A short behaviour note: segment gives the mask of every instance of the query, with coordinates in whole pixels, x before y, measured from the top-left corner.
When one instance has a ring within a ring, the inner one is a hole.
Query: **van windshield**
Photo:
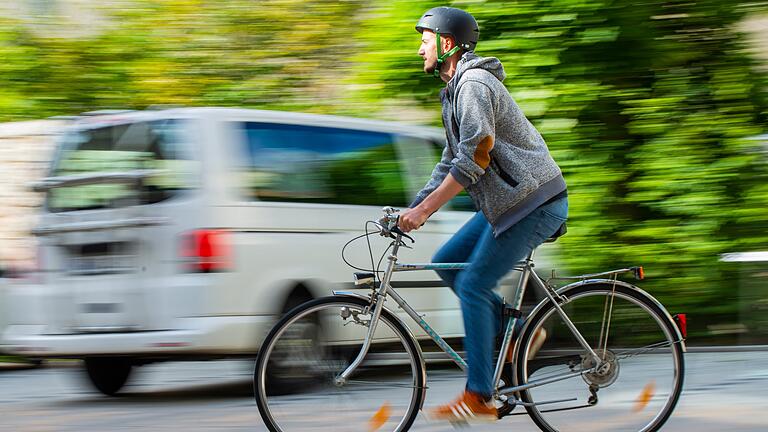
[[[196,182],[197,162],[193,161],[190,145],[182,131],[183,122],[178,120],[159,120],[161,121],[141,122],[78,130],[63,135],[51,175],[55,177],[64,177],[104,173],[128,173],[140,170],[156,170],[156,173],[143,180],[141,189],[134,184],[122,183],[104,184],[94,180],[92,184],[87,183],[51,189],[46,197],[49,211],[56,212],[119,207],[160,202],[173,196],[182,190],[194,188]]]

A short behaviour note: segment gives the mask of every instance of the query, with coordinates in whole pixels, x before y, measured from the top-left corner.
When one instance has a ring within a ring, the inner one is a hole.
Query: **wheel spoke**
[[[567,432],[585,430],[611,432],[656,432],[662,427],[674,408],[680,395],[684,373],[682,351],[674,326],[663,309],[645,294],[614,281],[578,286],[561,293],[570,300],[561,307],[583,338],[598,343],[594,348],[597,359],[588,354],[554,305],[547,304],[532,315],[520,342],[522,347],[529,346],[540,327],[547,329],[547,336],[536,357],[528,360],[526,350],[520,350],[517,357],[518,369],[516,382],[521,385],[544,383],[569,370],[581,377],[573,380],[559,380],[520,391],[522,402],[534,404],[525,408],[536,424],[544,431]],[[581,403],[557,402],[570,396],[579,398]],[[536,402],[557,401],[551,404],[537,406]],[[590,407],[584,410],[575,408]]]
[[[345,383],[339,384],[336,380],[358,356],[371,327],[346,324],[339,316],[360,314],[365,308],[368,302],[346,297],[332,297],[315,300],[295,309],[278,323],[264,341],[255,371],[256,399],[262,418],[271,430],[290,432],[313,428],[337,432],[367,430],[388,431],[405,431],[414,421],[424,396],[425,380],[418,348],[404,326],[392,314],[383,311],[372,337],[373,342],[359,366]],[[390,356],[402,363],[393,368],[372,366],[365,360]],[[307,403],[321,408],[319,415],[306,416]],[[286,393],[300,393],[302,396],[290,395]]]
[[[376,387],[406,388],[410,388],[414,389],[421,388],[417,385],[413,384],[399,383],[384,382],[361,380],[348,380],[346,384],[353,384],[364,385],[371,388]]]
[[[676,341],[664,341],[648,345],[638,348],[634,348],[630,350],[621,351],[616,353],[616,357],[620,359],[624,359],[655,351],[660,349],[669,347],[678,342]]]

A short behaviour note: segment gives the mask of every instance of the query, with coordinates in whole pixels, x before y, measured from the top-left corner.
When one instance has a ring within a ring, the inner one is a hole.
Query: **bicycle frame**
[[[431,328],[427,322],[390,285],[393,272],[432,270],[460,270],[467,267],[469,263],[443,263],[397,264],[397,254],[402,242],[402,236],[397,234],[379,288],[375,290],[372,299],[372,313],[367,334],[360,351],[354,361],[336,379],[337,385],[343,385],[360,365],[367,354],[387,295],[391,297],[462,370],[466,370],[467,364],[445,340]],[[502,389],[498,388],[505,361],[505,355],[511,344],[517,317],[512,317],[508,320],[494,374],[494,387],[499,394],[506,395],[542,385],[576,377],[592,372],[602,366],[602,360],[594,351],[559,305],[567,303],[567,299],[563,299],[544,281],[533,270],[533,250],[513,270],[522,272],[512,304],[513,308],[519,311],[527,284],[530,278],[544,292],[579,343],[594,360],[595,367],[561,374],[541,380],[534,380],[524,385],[509,387],[509,383]],[[623,269],[603,274],[616,274],[630,269]],[[349,294],[348,292],[334,291],[334,294]],[[515,345],[515,355],[520,345]]]

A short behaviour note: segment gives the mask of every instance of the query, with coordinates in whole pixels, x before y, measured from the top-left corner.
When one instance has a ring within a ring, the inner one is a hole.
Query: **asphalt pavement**
[[[166,430],[209,431],[266,431],[251,396],[251,361],[216,361],[154,364],[139,368],[131,383],[120,397],[110,398],[93,392],[87,387],[77,362],[54,362],[37,369],[0,369],[0,431],[162,431]],[[724,431],[765,432],[768,427],[768,351],[752,351],[748,352],[693,352],[686,355],[687,371],[684,391],[675,413],[663,430],[672,431],[720,432]],[[430,367],[426,407],[446,402],[456,396],[464,386],[464,378],[457,369],[446,367]],[[522,432],[538,430],[528,417],[524,415],[473,428],[480,431],[509,431]],[[419,416],[412,431],[454,431],[452,425],[429,422],[424,416]],[[306,407],[308,417],[323,409],[310,403]],[[590,430],[586,423],[573,430]]]

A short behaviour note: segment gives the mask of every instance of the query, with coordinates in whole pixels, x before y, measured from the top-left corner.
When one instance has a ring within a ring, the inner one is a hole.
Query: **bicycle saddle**
[[[544,242],[549,243],[556,241],[558,237],[560,237],[566,234],[567,230],[566,222],[564,222],[553,235]]]

